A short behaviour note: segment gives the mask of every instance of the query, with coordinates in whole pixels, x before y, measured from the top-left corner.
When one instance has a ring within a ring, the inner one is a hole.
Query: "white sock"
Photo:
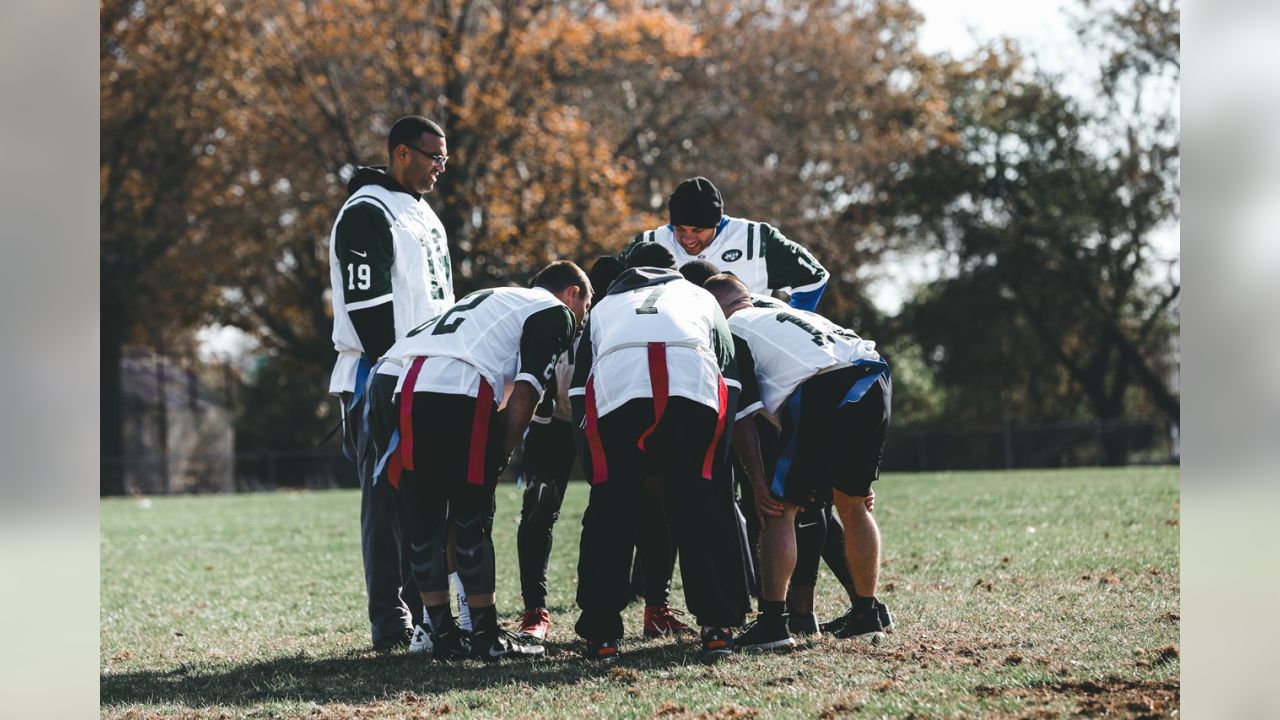
[[[432,632],[434,629],[430,620],[430,618],[425,606],[424,605],[422,612],[422,619],[421,626],[428,632]]]
[[[467,602],[465,589],[457,573],[453,571],[450,575],[451,586],[454,587],[458,600],[459,620],[459,624],[465,631],[472,631],[472,626],[468,603]]]

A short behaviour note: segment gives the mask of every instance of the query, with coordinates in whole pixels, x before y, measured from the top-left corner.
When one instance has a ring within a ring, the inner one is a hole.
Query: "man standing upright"
[[[445,134],[438,124],[419,115],[397,119],[388,134],[388,167],[360,167],[347,185],[349,196],[340,209],[331,234],[329,256],[334,321],[333,340],[338,356],[330,381],[330,393],[340,396],[344,421],[343,452],[356,463],[362,489],[361,536],[373,646],[381,652],[409,644],[414,618],[421,616],[421,603],[413,584],[397,518],[393,487],[372,482],[373,453],[363,452],[363,396],[370,367],[400,338],[412,328],[449,308],[454,302],[450,259],[443,225],[423,196],[433,189],[448,160]]]

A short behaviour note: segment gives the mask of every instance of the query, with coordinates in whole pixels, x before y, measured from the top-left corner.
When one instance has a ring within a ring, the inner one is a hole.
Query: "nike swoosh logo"
[[[430,543],[419,544],[415,543],[411,543],[411,546],[414,552],[421,552],[427,549]]]
[[[490,646],[487,652],[490,658],[499,658],[504,656],[508,653],[505,649],[501,649],[501,646]],[[498,652],[495,652],[495,649],[498,649]]]
[[[802,523],[798,524],[798,527],[801,528],[811,527],[816,525],[818,521],[816,521],[806,524]]]
[[[353,249],[349,251],[353,254],[363,258],[367,256],[367,252],[361,252]]]

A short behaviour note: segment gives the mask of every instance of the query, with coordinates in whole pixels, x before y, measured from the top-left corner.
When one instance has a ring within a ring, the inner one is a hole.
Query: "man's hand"
[[[865,499],[865,507],[869,513],[874,511],[874,503],[875,499],[874,490],[869,490],[868,494]]]
[[[772,497],[768,488],[761,480],[754,483],[755,489],[754,496],[756,513],[762,525],[765,523],[767,517],[777,517],[782,515],[783,511],[783,506],[781,502]]]

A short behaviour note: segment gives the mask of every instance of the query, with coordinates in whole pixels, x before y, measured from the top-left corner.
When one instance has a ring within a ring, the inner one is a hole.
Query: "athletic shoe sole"
[[[797,642],[794,637],[788,637],[779,640],[771,641],[748,645],[741,644],[740,641],[735,645],[738,650],[754,651],[765,651],[791,648],[796,646]]]

